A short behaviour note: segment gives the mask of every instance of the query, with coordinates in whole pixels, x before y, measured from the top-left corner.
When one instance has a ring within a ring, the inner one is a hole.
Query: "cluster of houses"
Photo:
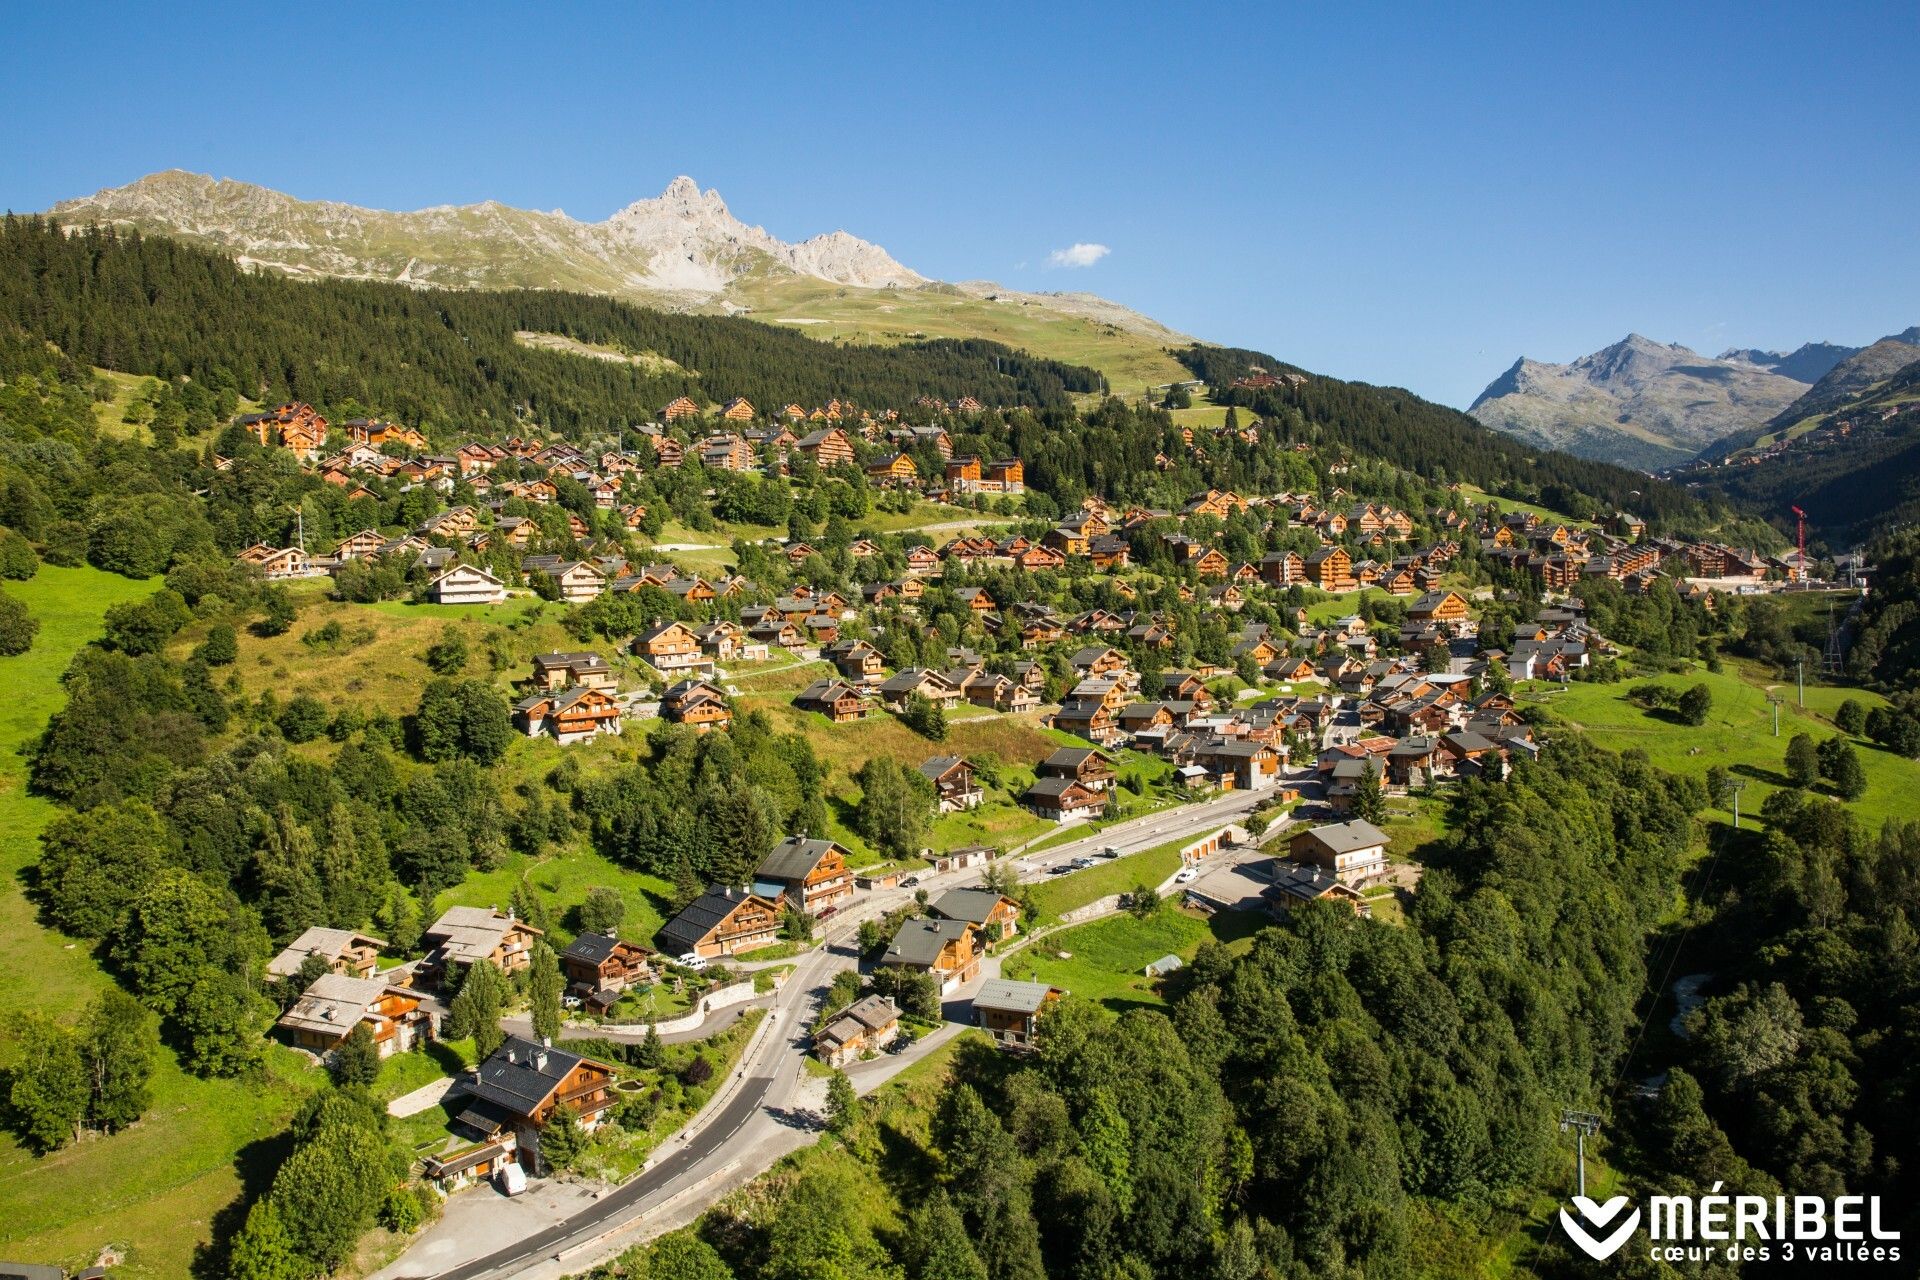
[[[268,964],[269,977],[283,983],[298,981],[317,957],[324,968],[293,1000],[274,1028],[284,1041],[324,1058],[337,1052],[357,1026],[367,1026],[379,1057],[411,1051],[436,1037],[442,1003],[433,993],[451,987],[472,964],[490,964],[509,976],[528,968],[541,929],[494,908],[452,907],[422,933],[423,958],[383,967],[384,940],[350,930],[315,927],[304,932]],[[455,1083],[455,1127],[471,1141],[427,1160],[426,1174],[448,1187],[490,1175],[509,1165],[539,1171],[539,1134],[562,1104],[574,1110],[587,1130],[597,1127],[614,1101],[612,1065],[511,1035],[499,1050]],[[607,1011],[626,989],[660,976],[654,952],[609,934],[586,932],[578,936],[559,956],[570,1000],[597,1012]]]

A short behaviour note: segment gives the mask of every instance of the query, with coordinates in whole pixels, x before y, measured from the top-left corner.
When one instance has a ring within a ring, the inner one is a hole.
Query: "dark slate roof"
[[[930,780],[935,781],[957,766],[965,763],[964,757],[953,755],[931,757],[918,767],[918,771]]]
[[[930,903],[930,910],[939,916],[952,920],[962,920],[983,926],[1001,900],[1001,895],[995,891],[979,888],[960,888],[947,891]]]
[[[1064,747],[1055,750],[1041,762],[1043,767],[1060,768],[1077,770],[1090,757],[1101,756],[1104,760],[1104,753],[1092,748],[1080,748]]]
[[[530,1116],[542,1105],[572,1070],[585,1059],[561,1049],[550,1047],[516,1036],[509,1036],[499,1049],[480,1066],[475,1077],[466,1083],[467,1092],[482,1100],[507,1109],[517,1116]]]
[[[663,949],[678,954],[693,951],[701,940],[748,896],[744,890],[727,886],[713,885],[699,898],[685,908],[658,931],[657,938]]]
[[[945,943],[960,938],[969,926],[967,922],[956,920],[935,920],[922,918],[907,921],[883,954],[882,963],[929,967],[936,962]]]
[[[580,934],[565,950],[564,957],[595,966],[601,965],[613,955],[619,944],[619,939],[613,935],[588,932]]]
[[[805,879],[834,845],[834,841],[790,836],[774,847],[755,871],[756,878],[788,881]]]

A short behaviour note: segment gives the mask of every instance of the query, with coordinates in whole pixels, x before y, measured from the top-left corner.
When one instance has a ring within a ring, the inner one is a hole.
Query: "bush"
[[[696,1056],[687,1063],[680,1073],[680,1079],[688,1088],[696,1088],[708,1082],[715,1073],[712,1064],[704,1055]]]
[[[29,651],[40,626],[39,621],[32,617],[26,605],[17,599],[0,591],[0,656],[16,656]]]
[[[302,694],[294,698],[280,713],[277,723],[284,737],[291,743],[304,743],[314,740],[326,731],[329,718],[325,705],[310,695]]]
[[[428,1218],[430,1211],[425,1199],[433,1193],[424,1187],[400,1186],[390,1190],[379,1214],[381,1225],[390,1231],[400,1234],[409,1234],[418,1229]]]
[[[0,578],[15,580],[25,580],[36,576],[41,561],[27,539],[11,529],[0,529]]]
[[[1690,726],[1698,726],[1704,724],[1712,704],[1712,693],[1706,684],[1699,682],[1680,695],[1677,706],[1678,715],[1683,723]]]
[[[198,651],[201,658],[210,667],[230,665],[237,658],[237,637],[234,628],[226,623],[215,623],[209,630]]]

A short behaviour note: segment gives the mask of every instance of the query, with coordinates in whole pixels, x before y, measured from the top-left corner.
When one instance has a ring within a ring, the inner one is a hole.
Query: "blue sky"
[[[493,199],[596,219],[686,173],[722,192],[737,215],[790,239],[844,226],[929,276],[1103,293],[1207,340],[1254,346],[1318,371],[1402,386],[1462,406],[1519,354],[1564,361],[1635,331],[1706,350],[1827,339],[1858,344],[1920,320],[1920,118],[1910,94],[1920,30],[1912,0],[1902,4],[1611,8],[1398,6],[589,4],[393,6],[12,6],[0,50],[0,207],[28,210],[171,166],[257,182],[293,193],[399,209]],[[1107,247],[1087,266],[1049,266],[1049,255],[1077,244]]]

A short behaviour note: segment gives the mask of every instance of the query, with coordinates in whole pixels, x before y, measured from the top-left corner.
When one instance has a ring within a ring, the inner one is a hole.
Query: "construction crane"
[[[1798,545],[1799,559],[1797,569],[1800,583],[1805,586],[1809,580],[1806,553],[1805,522],[1806,513],[1796,505],[1790,508],[1797,520]]]

